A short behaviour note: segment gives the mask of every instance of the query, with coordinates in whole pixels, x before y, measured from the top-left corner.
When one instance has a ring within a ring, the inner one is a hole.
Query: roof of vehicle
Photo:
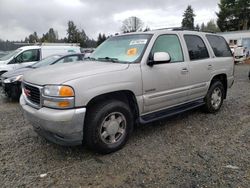
[[[141,34],[167,34],[165,33],[174,34],[178,33],[181,34],[198,34],[196,35],[204,34],[202,35],[206,34],[217,35],[216,33],[204,32],[196,31],[181,29],[171,29],[165,28],[167,29],[159,29],[150,31],[142,32],[137,32],[127,33],[119,35],[118,36],[126,35]],[[218,36],[220,36],[219,34]]]
[[[81,48],[78,46],[70,46],[64,45],[66,46],[61,45],[55,46],[56,45],[52,46],[54,45],[48,46],[50,45],[46,46],[32,45],[30,46],[25,46],[18,48],[22,50],[38,49],[44,48],[44,49],[48,48],[52,49],[59,48],[59,49],[66,48]]]
[[[19,49],[24,50],[36,49],[40,49],[42,47],[40,46],[35,46],[31,45],[33,46],[24,46],[19,48]]]

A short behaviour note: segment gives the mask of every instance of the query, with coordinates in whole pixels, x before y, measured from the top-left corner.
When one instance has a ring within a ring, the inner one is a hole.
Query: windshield
[[[50,56],[36,63],[31,66],[33,68],[38,68],[49,65],[53,64],[53,63],[61,57],[63,56],[60,55],[52,55],[54,56]]]
[[[0,58],[0,61],[4,61],[8,60],[13,57],[17,55],[20,51],[23,51],[21,49],[17,49],[17,50],[11,52],[4,56]]]
[[[148,34],[135,34],[131,35],[128,35],[113,37],[109,39],[102,44],[92,53],[88,59],[92,60],[103,61],[107,61],[123,63],[132,63],[139,60],[141,57],[152,35]]]

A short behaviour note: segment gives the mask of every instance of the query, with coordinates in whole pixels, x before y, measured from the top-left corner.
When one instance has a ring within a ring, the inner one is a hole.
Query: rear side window
[[[213,50],[216,57],[232,57],[232,54],[230,49],[224,38],[220,36],[210,35],[206,35],[207,38]]]
[[[194,35],[184,35],[184,37],[188,50],[190,58],[191,61],[203,59],[209,58],[208,50],[207,49],[204,42],[201,38],[201,37]]]
[[[152,49],[152,54],[154,54],[156,52],[165,52],[169,53],[169,54],[171,58],[171,62],[182,62],[183,60],[183,55],[181,45],[179,39],[177,35],[173,35],[170,34],[166,35],[162,35],[157,38],[154,45]]]

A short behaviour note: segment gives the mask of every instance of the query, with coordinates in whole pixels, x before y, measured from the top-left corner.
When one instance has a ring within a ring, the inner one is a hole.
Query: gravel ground
[[[179,187],[183,188],[210,187],[228,187],[237,188],[250,186],[250,82],[247,76],[250,65],[236,65],[236,80],[233,88],[229,90],[228,97],[219,113],[215,114],[206,114],[197,109],[164,121],[137,127],[125,148],[113,154],[102,156],[87,150],[84,146],[74,147],[62,147],[48,142],[34,133],[31,126],[24,119],[19,104],[8,100],[4,96],[0,96],[0,187],[126,187]]]

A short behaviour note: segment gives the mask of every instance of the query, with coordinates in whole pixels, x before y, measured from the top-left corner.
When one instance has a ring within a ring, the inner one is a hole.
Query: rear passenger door
[[[213,68],[214,70],[213,75],[222,73],[226,73],[227,75],[227,79],[229,79],[231,77],[233,77],[234,71],[234,62],[233,55],[225,39],[221,36],[214,35],[210,34],[207,34],[206,37],[213,51]]]
[[[210,57],[210,55],[206,44],[202,37],[203,36],[196,35],[184,34],[184,40],[185,40],[188,53],[189,57],[188,66],[189,64],[189,88],[188,97],[189,101],[197,100],[202,98],[206,95],[209,85],[213,69],[213,61]]]

